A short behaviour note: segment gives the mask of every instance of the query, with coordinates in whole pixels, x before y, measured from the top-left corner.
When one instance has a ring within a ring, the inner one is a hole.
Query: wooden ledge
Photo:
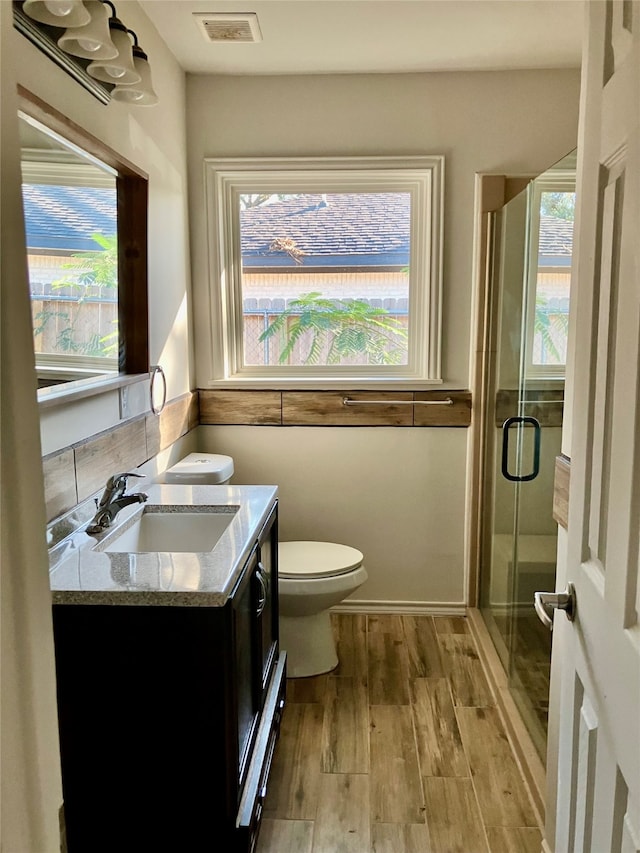
[[[363,391],[333,390],[329,391],[217,390],[200,389],[199,393],[200,407],[200,423],[207,425],[327,426],[342,426],[468,427],[471,422],[472,399],[470,391]],[[448,397],[453,401],[453,405],[414,406],[409,404],[415,401],[444,402]],[[355,401],[360,405],[344,406],[344,398]],[[367,405],[368,401],[382,401]]]
[[[563,455],[558,455],[555,461],[554,491],[553,496],[553,507],[552,514],[555,521],[566,530],[568,526],[569,493],[571,466],[571,460],[567,457]]]

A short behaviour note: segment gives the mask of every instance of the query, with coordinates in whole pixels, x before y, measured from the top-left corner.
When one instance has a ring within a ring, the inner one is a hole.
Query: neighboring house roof
[[[408,266],[410,254],[410,198],[408,193],[328,193],[289,198],[241,211],[241,244],[244,267],[269,267],[366,266]],[[539,266],[571,266],[573,222],[544,215],[540,220],[539,247]]]
[[[302,269],[306,266],[407,266],[409,262],[410,236],[410,197],[408,193],[326,193],[291,197],[241,211],[241,242],[244,267],[290,266]]]
[[[98,244],[90,237],[95,232],[109,236],[116,233],[116,189],[36,184],[23,184],[23,193],[27,238],[27,246],[30,251],[47,250],[74,252],[99,249]]]
[[[290,197],[241,211],[241,241],[244,267],[287,267],[299,269],[314,267],[407,267],[410,256],[410,198],[408,193],[330,193]],[[116,234],[116,191],[109,188],[23,184],[28,249],[76,252],[99,248],[90,234],[98,232],[108,235]],[[540,219],[539,246],[539,266],[571,266],[573,222],[543,215]]]
[[[574,221],[548,216],[540,216],[538,253],[539,257],[539,266],[571,266],[571,262],[573,247],[573,239]]]

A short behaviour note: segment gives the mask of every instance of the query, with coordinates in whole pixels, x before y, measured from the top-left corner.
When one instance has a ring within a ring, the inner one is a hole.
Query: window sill
[[[82,399],[107,393],[125,386],[144,381],[148,381],[150,377],[149,373],[134,374],[111,376],[92,377],[85,379],[52,386],[38,390],[38,406],[40,410],[70,403]]]
[[[240,379],[236,377],[222,380],[213,380],[198,387],[209,390],[274,390],[278,391],[297,390],[348,390],[352,391],[361,390],[396,390],[400,391],[427,390],[437,387],[447,387],[442,379],[420,380],[385,378],[376,378],[368,379],[350,376],[343,379],[315,377],[305,378],[291,378],[287,379],[267,378],[262,379],[254,378]]]

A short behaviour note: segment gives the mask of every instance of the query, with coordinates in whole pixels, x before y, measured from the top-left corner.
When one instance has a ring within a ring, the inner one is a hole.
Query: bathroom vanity
[[[81,543],[62,556],[51,573],[65,819],[69,853],[93,851],[252,851],[255,846],[274,748],[285,699],[285,655],[278,650],[277,504],[275,487],[152,486],[146,506],[132,512],[90,546]],[[188,516],[207,514],[232,516],[210,552],[171,551],[138,553],[118,550],[118,538],[144,515]]]

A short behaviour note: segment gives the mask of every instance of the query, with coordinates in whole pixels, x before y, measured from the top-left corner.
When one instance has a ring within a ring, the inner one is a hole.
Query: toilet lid
[[[189,454],[176,464],[166,470],[164,475],[166,483],[199,484],[218,484],[228,481],[234,472],[233,458],[229,456],[220,454],[194,452]]]
[[[349,546],[334,543],[313,541],[279,542],[278,548],[279,566],[278,573],[280,577],[289,578],[319,578],[344,574],[355,569],[360,566],[364,558],[363,554],[358,550]]]

